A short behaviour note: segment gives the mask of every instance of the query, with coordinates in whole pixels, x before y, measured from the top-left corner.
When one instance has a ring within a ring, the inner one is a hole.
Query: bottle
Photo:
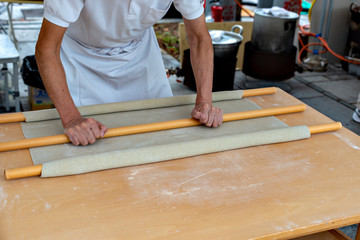
[[[294,13],[300,14],[302,7],[301,8],[302,1],[300,0],[274,0],[273,6],[276,6],[281,7],[289,11],[296,12]]]
[[[223,14],[222,12],[223,20],[224,21],[235,21],[236,17],[236,10],[237,6],[235,1],[233,0],[221,0],[221,5],[223,9]]]
[[[296,12],[294,13],[300,14],[300,13],[302,9],[302,1],[300,0],[286,0],[284,4],[284,8],[289,11]]]
[[[223,13],[223,7],[219,5],[213,5],[211,8],[211,14],[212,18],[214,21],[215,22],[221,22],[223,18],[222,19]]]

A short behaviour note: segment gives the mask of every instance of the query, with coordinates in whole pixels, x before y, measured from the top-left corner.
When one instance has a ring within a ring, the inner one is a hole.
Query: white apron
[[[63,39],[61,50],[61,59],[65,70],[68,87],[76,105],[85,105],[154,98],[167,97],[172,95],[165,71],[159,47],[152,26],[165,15],[172,2],[185,18],[192,19],[200,17],[203,12],[202,0],[60,0],[44,0],[44,18],[57,25],[68,28]]]
[[[135,100],[156,98],[172,96],[170,85],[166,76],[165,69],[159,48],[154,32],[152,28],[148,28],[140,39],[133,40],[131,43],[114,48],[92,48],[75,41],[69,34],[65,34],[61,49],[61,58],[66,74],[67,83],[72,97],[77,106]]]

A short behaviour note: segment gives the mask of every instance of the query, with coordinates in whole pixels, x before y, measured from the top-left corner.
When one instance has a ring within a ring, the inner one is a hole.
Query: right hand
[[[108,129],[107,128],[107,127],[99,122],[92,118],[86,118],[80,117],[71,121],[64,127],[64,131],[65,133],[69,138],[73,145],[81,145],[85,146],[86,145],[95,143],[97,138],[103,138]]]

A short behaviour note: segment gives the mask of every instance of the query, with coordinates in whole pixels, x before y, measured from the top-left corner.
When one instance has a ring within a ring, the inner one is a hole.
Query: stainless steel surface
[[[243,39],[242,35],[241,34],[243,30],[243,27],[239,25],[234,25],[231,30],[232,31],[214,30],[209,30],[210,35],[217,34],[222,36],[217,39],[212,39],[213,46],[214,45],[222,45],[238,43],[242,41]],[[235,29],[239,29],[239,33],[235,33],[234,31]]]
[[[18,51],[17,50],[14,46],[14,45],[10,40],[8,36],[4,34],[0,34],[0,63],[7,63],[15,61],[18,61],[19,55]]]
[[[265,14],[262,9],[258,9],[253,12],[255,12],[255,16],[253,28],[252,38],[251,42],[256,49],[265,51],[273,53],[283,53],[290,52],[292,48],[295,34],[296,24],[299,15],[293,12],[289,12],[289,16],[285,17],[276,17],[269,15]]]
[[[239,46],[241,43],[243,39],[242,35],[243,27],[240,25],[234,25],[231,30],[232,31],[213,30],[209,30],[210,35],[214,34],[218,34],[219,35],[218,39],[213,39],[212,41],[214,48],[214,56],[222,58],[223,57],[227,57],[231,58],[235,57],[238,51]],[[239,33],[234,32],[237,28],[239,31]]]
[[[3,64],[3,68],[7,71],[4,74],[4,81],[5,85],[4,89],[5,93],[5,107],[6,111],[10,111],[9,100],[8,75],[7,68],[7,64],[13,63],[12,84],[13,90],[12,94],[15,100],[15,109],[18,113],[20,110],[19,89],[18,76],[18,62],[20,61],[20,57],[19,53],[12,42],[10,40],[8,36],[4,34],[0,34],[0,64]]]

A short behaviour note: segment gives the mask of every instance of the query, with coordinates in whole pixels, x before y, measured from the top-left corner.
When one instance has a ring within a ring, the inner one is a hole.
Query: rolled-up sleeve
[[[203,7],[204,1],[205,0],[174,0],[173,2],[176,9],[181,13],[184,18],[190,20],[195,19],[199,17],[203,14],[204,10],[204,5]]]
[[[82,9],[83,9],[85,0],[45,0],[44,3],[44,18],[52,23],[62,27],[68,27],[71,23],[76,21],[79,17]]]

